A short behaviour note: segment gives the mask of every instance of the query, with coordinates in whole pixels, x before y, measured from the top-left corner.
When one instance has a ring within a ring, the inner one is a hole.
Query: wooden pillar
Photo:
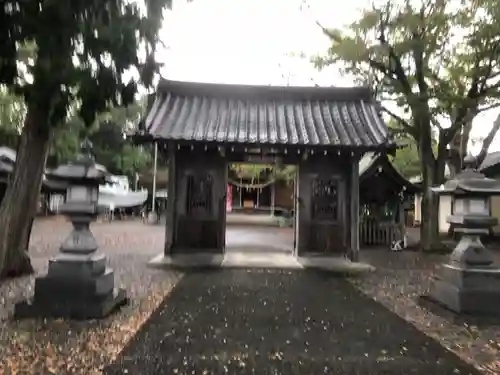
[[[242,180],[240,177],[240,186],[238,187],[239,195],[239,207],[242,208],[243,206],[243,202],[242,198],[243,190]]]
[[[404,241],[405,235],[406,222],[405,221],[404,201],[403,199],[399,201],[399,207],[398,205],[399,213],[399,224],[400,240]]]
[[[224,252],[225,244],[225,225],[227,186],[227,167],[225,158],[216,152],[207,152],[201,149],[186,149],[176,150],[176,181],[175,214],[173,232],[174,230],[173,240],[170,245],[170,253],[175,255],[180,254],[220,254]]]
[[[299,175],[300,171],[299,170],[300,166],[297,165],[293,183],[294,184],[293,189],[293,201],[294,219],[293,217],[294,225],[293,227],[294,231],[294,255],[298,256],[299,232],[299,206],[298,202],[299,192]]]
[[[335,155],[315,155],[302,160],[299,167],[298,180],[298,203],[297,221],[298,227],[297,240],[297,251],[299,256],[315,253],[334,257],[345,257],[349,249],[350,241],[345,234],[345,226],[349,224],[347,203],[350,192],[348,191],[349,167],[342,157]]]
[[[275,181],[271,184],[270,189],[271,187],[271,216],[273,216],[274,218],[275,212],[275,204],[276,186],[276,181]]]
[[[158,148],[158,143],[154,141],[154,158],[153,173],[153,177],[152,198],[152,207],[151,211],[154,215],[155,212],[157,215],[156,208],[156,193],[157,173],[157,168]]]
[[[164,251],[165,255],[171,254],[171,251],[174,240],[176,223],[177,199],[177,179],[176,152],[174,144],[168,144],[168,180],[167,203],[166,226],[166,237]]]
[[[228,190],[227,192],[228,178],[228,174],[229,170],[226,165],[226,161],[223,159],[219,161],[222,165],[222,169],[218,173],[218,178],[223,180],[223,185],[225,188],[218,193],[216,191],[216,197],[218,194],[222,194],[219,205],[220,209],[218,216],[219,223],[218,227],[219,233],[219,240],[218,247],[215,252],[225,253],[226,236],[227,214],[227,207],[226,209],[227,202],[227,198]]]
[[[259,208],[260,206],[260,188],[255,189],[257,190],[256,195],[257,195],[256,198],[256,208]],[[257,184],[259,184],[260,183],[259,178],[258,176],[257,178]]]
[[[353,261],[359,261],[359,252],[360,248],[359,243],[359,200],[359,157],[354,156],[352,162],[351,166],[350,187],[350,208],[350,215],[349,213],[350,221],[350,245],[349,258]]]

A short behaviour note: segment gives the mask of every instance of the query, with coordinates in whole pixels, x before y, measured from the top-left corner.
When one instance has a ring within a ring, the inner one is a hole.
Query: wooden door
[[[218,169],[196,169],[185,171],[183,178],[180,181],[180,201],[176,231],[176,246],[183,252],[200,252],[219,253],[223,251],[225,243],[225,199],[224,178],[225,174],[220,173]]]
[[[300,181],[299,212],[299,229],[300,233],[299,244],[299,249],[303,252],[322,254],[345,254],[346,250],[345,235],[345,182],[339,175],[330,173],[310,173],[302,176]]]
[[[293,232],[294,238],[293,247],[294,255],[298,255],[298,250],[299,220],[298,222],[299,214],[299,206],[298,202],[299,192],[299,178],[298,180],[299,172],[299,168],[297,165],[297,168],[293,183],[294,183],[293,190],[293,197],[292,195],[293,203]]]

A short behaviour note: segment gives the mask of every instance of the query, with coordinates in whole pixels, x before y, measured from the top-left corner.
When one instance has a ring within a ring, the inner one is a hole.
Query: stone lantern
[[[90,229],[90,223],[95,220],[98,214],[98,199],[99,187],[106,179],[105,172],[97,168],[92,155],[92,144],[87,140],[82,146],[83,153],[76,162],[60,166],[46,176],[50,180],[66,183],[67,189],[65,203],[61,206],[60,213],[67,215],[73,225],[73,229],[69,236],[60,247],[60,253],[49,261],[48,274],[35,280],[35,291],[33,300],[29,302],[22,302],[16,306],[15,315],[19,317],[57,317],[79,319],[94,319],[104,317],[117,307],[126,303],[127,299],[124,290],[118,290],[114,288],[114,274],[112,269],[108,267],[105,255],[97,252],[98,245]]]
[[[497,219],[491,216],[489,203],[491,195],[500,195],[500,181],[487,178],[473,169],[475,162],[473,157],[469,156],[464,160],[465,170],[442,186],[431,190],[440,195],[451,195],[454,208],[447,220],[452,226],[454,232],[461,235],[461,239],[450,256],[448,263],[443,265],[441,272],[434,280],[431,288],[430,299],[458,313],[477,314],[500,314],[500,268],[495,263],[492,255],[481,242],[480,236],[489,234],[492,227],[497,224]]]

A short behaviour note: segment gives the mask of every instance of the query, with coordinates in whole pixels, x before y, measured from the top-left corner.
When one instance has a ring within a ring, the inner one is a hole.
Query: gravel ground
[[[117,362],[104,370],[106,375],[132,374],[153,375],[188,374],[217,374],[302,375],[325,374],[354,375],[477,375],[479,372],[397,315],[356,290],[347,280],[315,272],[263,270],[254,269],[191,273],[185,276],[120,355]]]
[[[420,306],[418,302],[418,297],[429,292],[432,277],[447,257],[443,255],[426,255],[416,252],[400,252],[396,253],[385,250],[367,250],[361,252],[362,260],[376,266],[377,271],[365,277],[351,280],[360,290],[413,324],[420,330],[433,338],[465,360],[473,364],[487,374],[496,375],[500,374],[500,323],[483,318],[475,321],[471,319],[465,320],[443,309]],[[497,259],[500,265],[500,252],[495,251]]]
[[[15,322],[9,319],[14,303],[32,295],[33,277],[11,280],[0,284],[0,375],[15,374],[98,374],[103,367],[113,361],[126,343],[163,300],[181,277],[180,273],[154,270],[146,267],[147,261],[162,251],[164,239],[164,226],[150,226],[135,221],[94,224],[93,230],[115,271],[116,285],[126,288],[131,298],[131,304],[106,320],[98,322],[72,323],[61,321],[29,321]],[[378,271],[361,279],[351,280],[360,290],[381,303],[463,358],[489,374],[500,374],[500,326],[467,321],[422,307],[417,304],[417,297],[428,292],[431,277],[445,257],[434,255],[430,256],[412,252],[392,253],[385,250],[366,250],[361,252],[363,260],[378,267]],[[30,253],[38,274],[46,273],[48,257],[57,253],[59,245],[70,231],[70,225],[63,219],[42,219],[37,221],[33,230]]]
[[[164,228],[159,226],[150,226],[136,221],[111,223],[97,223],[93,225],[93,231],[115,272],[116,285],[126,289],[131,300],[130,304],[115,314],[102,321],[81,322],[68,322],[61,320],[28,320],[16,322],[10,319],[14,303],[32,295],[34,276],[8,281],[0,284],[0,375],[15,374],[76,374],[97,375],[105,365],[113,361],[122,348],[161,302],[181,277],[179,273],[149,269],[146,262],[163,250]],[[39,275],[47,271],[47,259],[58,252],[58,247],[72,227],[63,218],[37,220],[33,230],[30,251],[34,266]]]

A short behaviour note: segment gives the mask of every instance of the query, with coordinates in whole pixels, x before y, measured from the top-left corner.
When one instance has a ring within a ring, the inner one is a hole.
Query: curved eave
[[[318,144],[310,144],[306,145],[302,144],[277,143],[266,143],[262,142],[258,143],[232,142],[226,142],[199,140],[170,140],[159,137],[155,137],[152,135],[143,131],[137,131],[126,134],[127,139],[129,139],[136,145],[151,144],[157,142],[164,145],[167,149],[171,145],[176,146],[182,146],[207,147],[215,149],[219,147],[238,149],[242,150],[247,147],[253,147],[257,146],[263,149],[271,149],[281,151],[299,151],[303,152],[309,150],[313,150],[317,152],[329,151],[333,150],[337,151],[374,152],[381,152],[394,153],[399,146],[390,140],[378,145],[372,145],[368,146],[358,145],[354,146],[350,145]]]
[[[483,168],[478,169],[480,170],[478,171],[489,177],[495,177],[499,175],[500,175],[500,164],[493,164]]]
[[[374,176],[378,172],[378,168],[381,167],[383,173],[397,185],[401,187],[401,191],[404,188],[405,191],[410,194],[419,192],[420,190],[418,187],[406,179],[393,165],[388,159],[387,155],[379,155],[374,157],[371,163],[366,167],[364,171],[360,171],[360,182],[364,181]]]

